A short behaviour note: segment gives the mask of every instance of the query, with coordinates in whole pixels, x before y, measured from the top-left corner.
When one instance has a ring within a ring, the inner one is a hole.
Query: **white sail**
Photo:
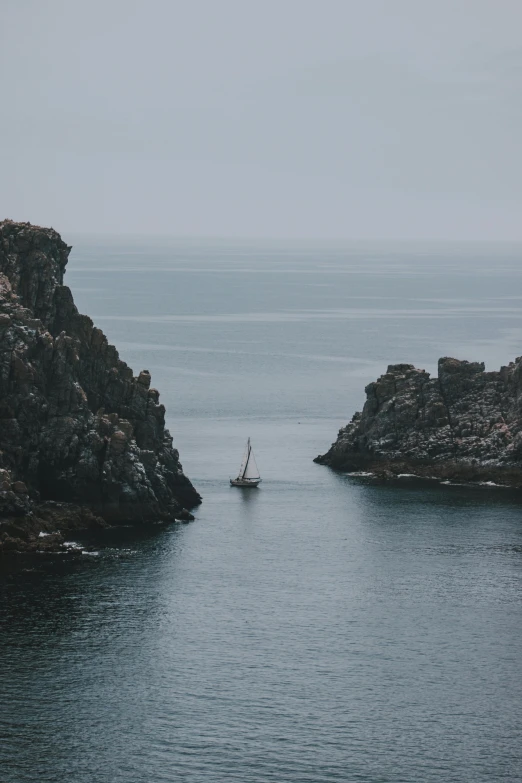
[[[243,478],[248,479],[260,479],[259,470],[257,466],[253,452],[250,447],[249,455],[243,476]]]
[[[242,478],[244,474],[247,467],[247,463],[249,459],[249,455],[251,450],[250,445],[250,437],[248,440],[242,460],[238,475],[238,478]]]

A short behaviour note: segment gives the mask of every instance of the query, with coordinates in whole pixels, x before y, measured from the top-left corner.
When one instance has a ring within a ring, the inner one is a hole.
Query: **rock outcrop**
[[[77,312],[70,289],[62,283],[70,249],[54,230],[6,220],[0,223],[0,551],[36,548],[39,532],[133,521],[148,521],[190,517],[188,509],[200,502],[200,497],[182,470],[178,453],[165,426],[165,407],[159,403],[159,392],[150,387],[151,377],[146,369],[136,377],[90,318]]]
[[[490,481],[522,487],[522,357],[495,372],[485,372],[484,364],[443,358],[438,362],[438,377],[433,378],[426,372],[408,364],[390,365],[384,375],[366,387],[367,400],[361,413],[356,413],[350,423],[339,431],[337,440],[325,455],[317,457],[315,461],[345,471],[367,471],[389,476],[405,473],[471,481]]]

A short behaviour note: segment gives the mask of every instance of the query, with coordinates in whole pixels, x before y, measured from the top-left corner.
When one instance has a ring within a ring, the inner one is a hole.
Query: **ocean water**
[[[80,310],[92,316],[136,372],[148,368],[167,408],[168,422],[186,471],[205,499],[191,525],[117,529],[77,541],[85,553],[78,559],[36,556],[21,566],[0,564],[0,782],[5,783],[221,783],[320,783],[330,781],[379,783],[522,781],[522,528],[521,495],[502,488],[450,486],[405,480],[397,485],[376,485],[313,464],[313,458],[328,448],[338,430],[364,402],[364,387],[391,363],[407,361],[434,372],[439,355],[486,361],[487,369],[496,369],[522,352],[522,247],[513,245],[404,245],[64,237],[75,244],[66,276]],[[229,488],[250,435],[264,482],[257,491]]]

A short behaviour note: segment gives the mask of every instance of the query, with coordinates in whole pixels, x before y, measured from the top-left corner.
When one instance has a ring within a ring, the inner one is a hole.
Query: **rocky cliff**
[[[339,432],[337,440],[326,454],[316,458],[316,462],[347,471],[368,471],[387,476],[403,473],[473,481],[490,481],[522,487],[522,357],[497,372],[484,372],[484,364],[444,358],[439,360],[437,377],[433,378],[426,372],[408,364],[391,365],[383,376],[366,387],[367,400],[361,413],[356,413],[351,422]]]
[[[151,377],[146,369],[136,377],[90,318],[77,312],[70,289],[62,283],[70,249],[54,230],[6,220],[0,223],[0,551],[39,548],[48,538],[54,547],[60,540],[60,534],[39,538],[40,533],[103,524],[191,517],[186,509],[200,503],[200,497],[182,471],[178,453],[165,426],[165,407],[159,403],[159,392],[150,387]]]

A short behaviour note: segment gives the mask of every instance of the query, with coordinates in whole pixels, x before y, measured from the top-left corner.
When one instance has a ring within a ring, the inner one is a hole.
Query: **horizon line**
[[[479,237],[381,237],[319,236],[279,235],[203,234],[157,232],[115,231],[57,230],[55,226],[51,227],[61,233],[85,237],[129,238],[185,240],[244,241],[271,241],[294,242],[343,242],[366,243],[486,243],[503,243],[522,244],[522,237],[485,238]]]

